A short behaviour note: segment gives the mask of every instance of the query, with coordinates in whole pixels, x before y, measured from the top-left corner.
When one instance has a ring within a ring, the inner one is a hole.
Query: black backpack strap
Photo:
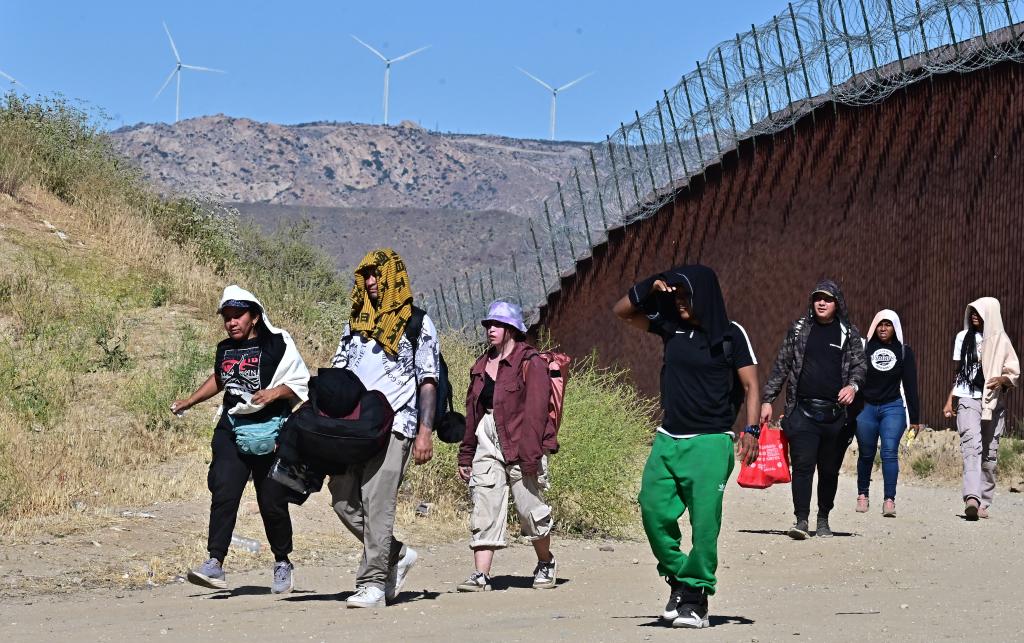
[[[406,337],[412,345],[413,351],[414,365],[415,363],[415,357],[418,350],[419,338],[422,330],[422,326],[426,311],[415,306],[412,306],[412,314],[406,325],[404,333]]]

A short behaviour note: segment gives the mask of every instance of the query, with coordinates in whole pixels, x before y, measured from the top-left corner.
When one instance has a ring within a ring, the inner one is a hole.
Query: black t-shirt
[[[484,378],[484,384],[479,396],[479,402],[484,409],[493,409],[493,401],[495,382],[490,376],[489,374],[485,373]]]
[[[865,383],[861,391],[865,402],[875,405],[885,404],[900,399],[905,399],[911,423],[917,423],[919,419],[919,403],[917,385],[916,365],[913,352],[909,346],[904,346],[896,339],[886,345],[875,337],[867,343],[866,350],[868,369]],[[901,395],[901,383],[904,388]]]
[[[263,331],[256,339],[237,341],[228,338],[217,344],[215,371],[224,392],[224,414],[240,402],[246,401],[257,391],[268,387],[279,364],[285,353],[286,345],[283,336]],[[263,420],[272,417],[287,414],[290,406],[287,400],[277,400],[260,411],[246,416],[255,420]]]
[[[842,376],[842,359],[843,355],[841,326],[837,319],[828,324],[822,324],[815,321],[811,323],[811,328],[805,351],[797,388],[797,398],[814,398],[834,401],[843,387]]]
[[[664,344],[664,359],[661,374],[661,404],[664,412],[662,431],[678,437],[692,435],[729,432],[737,418],[731,395],[736,384],[734,370],[757,363],[745,331],[739,324],[731,322],[727,336],[732,347],[732,365],[728,360],[722,343],[710,348],[707,336],[701,329],[669,320],[653,320],[650,325],[649,331],[662,337]]]

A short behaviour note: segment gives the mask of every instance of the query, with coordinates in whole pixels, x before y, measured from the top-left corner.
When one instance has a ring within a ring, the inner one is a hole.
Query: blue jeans
[[[858,482],[858,494],[868,495],[871,473],[880,438],[881,444],[881,457],[885,499],[895,499],[897,481],[899,470],[898,457],[900,440],[907,427],[905,407],[902,398],[884,404],[876,405],[866,403],[862,412],[858,415],[856,432],[859,454],[857,466]]]

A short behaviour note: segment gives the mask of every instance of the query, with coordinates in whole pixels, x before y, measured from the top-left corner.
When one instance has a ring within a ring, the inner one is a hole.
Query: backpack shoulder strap
[[[422,329],[423,320],[426,314],[424,310],[412,305],[412,314],[406,325],[404,333],[406,337],[412,345],[414,362],[416,353],[418,350],[419,337],[421,333]]]

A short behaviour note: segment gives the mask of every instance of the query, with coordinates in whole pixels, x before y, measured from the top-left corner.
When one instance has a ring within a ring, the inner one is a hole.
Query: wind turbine
[[[180,56],[167,26],[163,21],[163,26],[168,38],[177,63],[174,68],[154,97],[154,102],[176,75],[177,77],[175,123],[179,121],[180,111],[181,69],[188,69],[196,71],[220,73],[228,73],[223,70],[185,64],[181,60]]]
[[[384,108],[384,113],[383,124],[388,126],[389,83],[390,69],[392,64],[404,60],[429,48],[430,44],[390,60],[374,48],[354,35],[349,34],[354,40],[368,49],[378,57],[385,63],[383,104]]]
[[[590,72],[558,88],[554,88],[529,72],[517,66],[518,70],[544,87],[552,93],[550,112],[550,140],[555,140],[556,112],[556,108],[557,96],[559,92],[564,91],[580,82],[595,72]]]

